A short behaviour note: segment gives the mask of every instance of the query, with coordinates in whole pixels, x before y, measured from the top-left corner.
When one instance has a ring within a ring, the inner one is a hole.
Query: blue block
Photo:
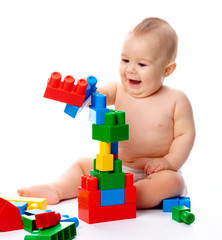
[[[74,217],[71,217],[71,218],[67,215],[62,215],[61,218],[60,222],[75,222],[76,223],[76,227],[80,226],[79,225],[79,221],[78,218]]]
[[[125,200],[125,193],[124,189],[111,189],[109,190],[101,190],[101,206],[106,206],[115,205],[124,204]]]
[[[26,202],[20,202],[14,201],[10,201],[10,203],[11,203],[19,209],[21,215],[24,214],[24,213],[28,206],[28,203]]]
[[[179,197],[179,206],[185,206],[191,209],[191,206],[190,197]]]
[[[116,155],[118,154],[118,142],[115,142],[111,143],[111,154]]]
[[[47,212],[51,212],[51,210],[44,210],[34,209],[32,210],[26,210],[25,213],[27,215],[34,215]]]
[[[86,96],[83,104],[82,107],[74,106],[75,105],[66,104],[66,106],[64,112],[73,118],[75,118],[77,114],[79,114],[85,106],[86,106],[90,103],[91,99],[91,94],[95,92],[97,88],[96,89],[97,80],[94,76],[90,76],[87,78],[88,84],[86,92]]]
[[[94,93],[92,94],[91,105],[89,107],[89,120],[95,124],[98,125],[104,125],[104,114],[110,111],[108,110],[110,109],[106,108],[106,96],[100,93]]]
[[[179,198],[170,198],[168,199],[164,199],[163,202],[163,212],[172,212],[172,207],[177,206],[179,206]]]

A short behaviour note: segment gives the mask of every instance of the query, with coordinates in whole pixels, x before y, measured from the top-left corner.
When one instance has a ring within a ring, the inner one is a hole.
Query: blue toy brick
[[[11,203],[19,209],[21,215],[24,214],[24,213],[28,206],[28,203],[26,202],[20,202],[14,201],[10,201],[10,203]]]
[[[85,100],[93,93],[96,91],[97,87],[96,88],[97,80],[94,76],[90,76],[87,78],[88,84],[87,90],[86,92],[86,96]]]
[[[75,118],[79,109],[79,107],[68,104],[67,103],[64,111],[64,112],[70,116],[70,117]]]
[[[70,217],[67,215],[62,215],[61,218],[60,222],[75,222],[76,223],[76,227],[80,226],[79,225],[79,221],[78,218],[74,217]]]
[[[111,154],[116,155],[118,154],[118,142],[115,142],[111,143]]]
[[[163,212],[172,212],[172,207],[180,205],[179,204],[179,198],[170,198],[168,199],[164,199],[163,202]]]
[[[179,197],[179,206],[186,206],[187,208],[191,208],[191,206],[190,197]]]
[[[91,104],[89,107],[89,120],[95,124],[98,125],[104,125],[104,121],[105,117],[104,114],[110,111],[108,110],[110,109],[106,108],[106,96],[100,93],[93,93],[91,99]]]
[[[25,213],[27,215],[34,215],[47,212],[51,212],[51,210],[43,210],[37,209],[34,209],[30,210],[26,210]]]
[[[125,193],[124,189],[112,189],[110,190],[101,190],[101,206],[108,206],[115,205],[124,204],[125,200]]]

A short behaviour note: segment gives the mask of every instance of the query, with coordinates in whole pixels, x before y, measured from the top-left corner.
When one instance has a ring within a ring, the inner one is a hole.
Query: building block
[[[129,125],[125,123],[125,112],[121,111],[111,111],[107,113],[105,113],[105,124],[103,125],[99,125],[93,124],[92,127],[92,139],[97,140],[109,143],[117,142],[127,140],[129,139]]]
[[[46,228],[51,227],[56,225],[60,222],[61,218],[61,215],[58,213],[56,213],[53,211],[44,213],[36,214],[35,216],[36,222],[36,226],[38,229],[41,228]]]
[[[81,187],[78,188],[78,202],[83,205],[86,206],[91,207],[95,207],[100,206],[101,193],[98,189],[98,179],[95,177],[94,177],[87,175],[82,175],[81,178]]]
[[[121,220],[125,219],[136,218],[136,203],[128,203],[130,204],[125,204],[108,206],[104,206],[92,208],[89,208],[80,204],[78,206],[79,219],[86,222],[90,224],[110,221]]]
[[[65,77],[63,82],[61,81],[62,77],[60,73],[54,71],[51,75],[50,79],[48,81],[46,89],[44,95],[45,98],[47,98],[65,103],[76,106],[81,107],[85,99],[87,86],[88,86],[88,82],[84,79],[82,79],[78,80],[77,85],[74,85],[75,79],[71,76],[67,76]]]
[[[116,189],[125,188],[125,173],[111,173],[97,172],[93,170],[91,170],[90,175],[94,177],[98,178],[99,188],[99,190],[103,190]]]
[[[101,190],[101,206],[108,206],[113,205],[124,204],[125,202],[125,192],[124,188],[122,189],[117,189],[105,190]]]
[[[34,209],[32,210],[27,210],[23,213],[26,215],[35,215],[40,213],[51,212],[51,210],[44,210]]]
[[[20,212],[18,208],[8,201],[2,198],[0,198],[0,231],[4,231],[3,232],[15,230],[23,229],[23,226],[21,217]]]
[[[192,224],[194,222],[195,218],[194,214],[191,213],[189,208],[188,208],[184,206],[176,206],[172,208],[172,219],[180,223],[183,222],[187,224]]]
[[[163,212],[172,212],[172,207],[177,206],[185,206],[189,208],[190,208],[191,204],[190,199],[190,197],[177,197],[175,198],[164,199],[163,202]]]
[[[87,79],[88,85],[87,87],[85,99],[83,103],[82,107],[78,107],[73,105],[67,104],[65,108],[64,112],[73,118],[75,118],[82,110],[85,107],[91,102],[91,94],[95,92],[97,88],[96,87],[97,79],[93,76],[89,76]]]
[[[31,233],[36,230],[37,230],[36,224],[35,215],[26,215],[24,214],[20,217],[22,217],[23,226],[24,230],[29,232],[30,233]]]
[[[123,203],[136,203],[136,186],[132,186],[128,187],[125,187],[125,202]]]
[[[11,203],[19,209],[21,215],[24,214],[24,213],[28,206],[28,203],[26,202],[22,202],[10,201],[10,203]]]
[[[0,197],[5,199],[9,201],[26,202],[28,202],[28,206],[27,210],[36,209],[44,210],[47,209],[47,200],[44,198],[40,198],[24,197],[16,197],[4,196],[0,196]]]
[[[118,159],[114,159],[114,173],[121,173],[122,171],[122,160]]]
[[[93,93],[91,99],[91,104],[89,107],[89,120],[95,124],[98,125],[103,125],[104,123],[104,118],[105,120],[104,114],[110,111],[108,110],[110,109],[106,108],[106,96],[100,93]]]
[[[62,215],[61,218],[60,222],[75,222],[76,226],[76,229],[79,225],[79,221],[78,218],[74,217],[70,217],[66,215]]]
[[[100,154],[97,154],[96,159],[96,169],[100,171],[113,171],[114,167],[114,155],[109,153],[111,152],[111,144],[109,143],[104,142],[100,142]]]
[[[118,142],[112,142],[111,145],[111,154],[116,155],[118,155]]]
[[[33,232],[32,235],[26,235],[24,239],[27,240],[69,240],[73,239],[76,235],[76,227],[75,222],[62,222],[57,225],[53,227],[46,229],[42,230],[42,229]]]
[[[172,207],[180,205],[179,204],[179,199],[177,196],[176,198],[172,198],[166,199],[163,200],[163,212],[172,212]]]
[[[190,197],[179,197],[179,206],[185,206],[189,208],[191,208],[191,204]]]

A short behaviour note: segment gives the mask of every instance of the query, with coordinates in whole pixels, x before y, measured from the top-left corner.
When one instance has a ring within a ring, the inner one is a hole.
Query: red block
[[[79,204],[78,207],[78,213],[79,219],[86,222],[90,224],[110,221],[121,220],[125,219],[136,218],[136,203],[130,203],[128,204],[114,205],[110,206],[94,207],[87,207],[83,205]]]
[[[39,228],[44,228],[51,227],[56,225],[60,222],[61,218],[61,215],[59,213],[55,213],[53,210],[52,212],[48,212],[37,214],[35,216],[36,222],[36,226],[39,230]]]
[[[129,187],[125,187],[125,203],[136,203],[136,186],[131,186]]]
[[[75,79],[71,76],[67,76],[65,77],[63,82],[61,81],[62,77],[60,73],[54,71],[51,75],[50,79],[48,81],[46,89],[44,95],[44,97],[58,101],[68,104],[76,106],[81,107],[84,101],[88,84],[87,80],[83,79],[78,80],[77,85],[74,85],[75,81]]]
[[[23,225],[19,209],[8,201],[4,199],[0,198],[0,231],[4,231],[2,232],[9,231],[23,229]]]
[[[125,173],[125,187],[128,187],[133,186],[133,174],[131,173]]]
[[[100,206],[101,202],[101,193],[98,189],[98,179],[89,175],[82,175],[81,178],[81,187],[78,188],[78,202],[82,205],[90,207],[95,207]]]

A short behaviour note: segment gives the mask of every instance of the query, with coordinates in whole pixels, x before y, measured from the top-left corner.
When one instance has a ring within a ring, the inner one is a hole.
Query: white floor
[[[105,239],[107,240],[112,239],[162,239],[166,238],[171,240],[178,239],[183,240],[204,239],[211,239],[216,240],[222,239],[221,226],[221,221],[219,213],[210,211],[206,208],[204,209],[194,206],[192,211],[195,215],[196,219],[194,223],[190,225],[175,222],[171,218],[171,213],[163,213],[161,209],[153,210],[141,210],[137,211],[137,218],[135,219],[126,220],[95,224],[88,224],[80,220],[80,224],[77,230],[77,235],[75,239],[87,240],[92,239],[98,239],[96,240]],[[78,216],[77,199],[65,201],[57,205],[52,206],[48,206],[48,208],[64,214],[68,214],[71,216]],[[0,234],[0,239],[9,240],[21,240],[29,233],[23,230],[1,233]]]

